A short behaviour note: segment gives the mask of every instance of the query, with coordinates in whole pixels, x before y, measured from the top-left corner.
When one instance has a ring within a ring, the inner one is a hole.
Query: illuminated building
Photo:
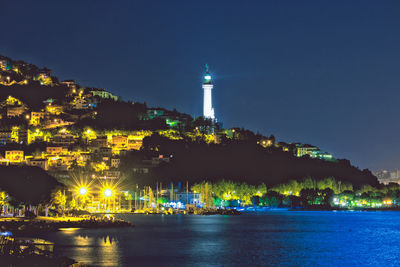
[[[76,84],[74,80],[63,80],[65,81],[61,81],[60,84],[63,84],[70,88],[70,87],[72,88],[76,88]]]
[[[204,95],[203,96],[203,117],[211,119],[215,120],[214,109],[212,106],[212,91],[213,87],[211,79],[212,79],[208,69],[208,65],[206,63],[206,72],[204,78],[203,87],[202,85]]]
[[[68,152],[68,149],[67,148],[59,147],[46,147],[46,152],[50,154],[56,154],[54,155],[66,153]]]
[[[71,145],[75,143],[75,139],[73,135],[68,133],[59,133],[55,135],[54,136],[52,143],[56,144],[57,145],[63,146],[67,146]]]
[[[0,166],[9,166],[10,162],[9,160],[2,158],[0,158]]]
[[[142,142],[143,144],[142,140],[136,140],[128,139],[128,144],[127,149],[130,150],[140,150],[141,146],[142,148]]]
[[[86,162],[90,160],[91,160],[92,154],[87,152],[81,152],[78,159],[82,162]]]
[[[60,160],[61,158],[61,163],[66,166],[70,166],[75,159],[76,158],[75,155],[65,154],[64,155],[60,155],[59,158]]]
[[[317,151],[313,152],[310,156],[313,158],[317,158],[329,161],[334,159],[332,155],[326,152]]]
[[[296,148],[296,155],[297,157],[301,157],[305,155],[307,155],[313,158],[321,159],[329,161],[335,161],[335,160],[332,155],[326,152],[323,152],[317,147],[309,145],[301,145]]]
[[[6,151],[5,154],[5,158],[11,162],[13,162],[18,163],[23,161],[24,159],[24,151],[18,150],[13,150],[11,151]]]
[[[114,180],[119,179],[120,175],[120,171],[114,171],[106,170],[102,173],[104,174],[104,179],[109,179]]]
[[[24,104],[18,99],[11,96],[8,96],[8,98],[0,104],[2,106],[23,106]]]
[[[163,116],[165,112],[165,110],[160,108],[159,109],[155,108],[151,108],[146,111],[147,112],[147,116],[149,120],[153,119],[158,118]]]
[[[120,135],[116,136],[112,136],[112,145],[117,148],[126,148],[128,143],[128,136],[123,135]]]
[[[85,99],[81,98],[77,98],[73,101],[72,105],[74,109],[87,109],[88,107],[88,103]]]
[[[30,123],[31,124],[35,126],[39,125],[41,122],[45,117],[45,113],[43,112],[33,112],[32,110],[31,114]]]
[[[201,195],[200,193],[184,192],[179,192],[174,194],[175,195],[173,199],[174,200],[183,204],[196,205],[200,205],[201,203],[200,198],[201,200]]]
[[[97,138],[96,139],[90,140],[90,142],[91,146],[96,147],[107,147],[108,142],[107,141],[107,136],[97,136]]]
[[[400,185],[400,170],[389,171],[385,170],[380,170],[373,174],[378,178],[379,182],[386,184],[393,183],[399,183]]]
[[[120,159],[118,158],[112,158],[111,161],[111,167],[116,168],[118,168],[120,163]]]
[[[36,78],[34,79],[39,81],[41,85],[52,85],[51,72],[49,69],[43,68],[45,69],[40,70],[39,76],[35,77]]]
[[[274,140],[272,139],[265,138],[261,138],[258,142],[257,140],[257,144],[258,144],[264,147],[265,148],[273,145],[274,144]]]
[[[0,134],[0,145],[5,145],[12,142],[11,135],[12,132],[10,131],[1,131]]]
[[[48,160],[46,159],[41,159],[27,158],[26,163],[29,166],[36,166],[42,168],[42,169],[47,171],[49,169],[48,166]]]
[[[63,111],[63,106],[59,105],[55,105],[50,103],[50,104],[46,106],[46,111],[51,114],[56,115],[58,115],[62,113]]]
[[[304,145],[304,146],[297,147],[296,154],[297,157],[301,157],[305,155],[309,155],[310,156],[314,153],[321,150],[317,147],[308,145]]]
[[[22,144],[23,142],[24,144],[28,143],[28,130],[26,129],[19,128],[18,131],[18,143]]]
[[[7,117],[13,117],[22,115],[25,111],[27,109],[23,106],[18,106],[14,107],[7,107]]]

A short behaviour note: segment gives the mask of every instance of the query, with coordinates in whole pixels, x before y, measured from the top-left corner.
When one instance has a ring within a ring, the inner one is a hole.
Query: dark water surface
[[[137,227],[130,229],[110,229],[63,231],[40,236],[56,243],[56,253],[70,257],[80,262],[98,266],[400,266],[400,212],[366,212],[270,211],[261,213],[248,213],[238,216],[148,215],[119,215],[120,218],[131,221]]]

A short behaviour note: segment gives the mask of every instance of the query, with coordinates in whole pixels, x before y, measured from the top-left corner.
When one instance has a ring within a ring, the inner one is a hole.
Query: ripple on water
[[[120,215],[122,219],[128,220],[135,224],[136,228],[104,229],[80,229],[47,234],[42,237],[56,243],[56,253],[67,256],[84,263],[101,266],[159,265],[164,266],[209,266],[214,265],[237,266],[241,265],[254,266],[258,265],[293,266],[328,266],[400,266],[400,212],[321,212],[317,211],[307,212],[273,211],[263,213],[247,213],[240,216],[198,216],[172,215],[166,216]]]

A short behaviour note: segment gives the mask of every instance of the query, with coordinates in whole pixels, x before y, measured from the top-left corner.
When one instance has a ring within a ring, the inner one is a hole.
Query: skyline
[[[214,98],[217,118],[227,127],[244,127],[267,135],[274,134],[279,141],[311,143],[339,158],[347,158],[358,167],[374,170],[399,168],[400,137],[396,134],[400,129],[396,116],[400,111],[396,101],[400,97],[398,71],[400,36],[396,34],[400,24],[396,11],[400,6],[394,0],[378,4],[369,0],[358,5],[354,3],[298,5],[294,2],[280,3],[260,3],[249,6],[242,6],[233,1],[230,6],[204,1],[200,4],[170,2],[166,4],[122,3],[111,10],[105,1],[98,1],[94,4],[76,2],[74,6],[64,3],[50,3],[42,4],[25,2],[13,3],[9,1],[0,13],[5,22],[0,50],[0,54],[50,68],[61,79],[73,79],[82,85],[99,87],[121,96],[126,100],[145,102],[150,106],[160,106],[197,116],[202,115],[202,81],[205,62],[210,64],[215,85]],[[16,9],[23,19],[13,21]],[[150,11],[154,20],[147,20]]]

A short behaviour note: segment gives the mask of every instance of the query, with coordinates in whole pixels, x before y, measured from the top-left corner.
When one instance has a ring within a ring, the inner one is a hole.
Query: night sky
[[[347,158],[358,167],[374,170],[400,168],[400,1],[297,1],[175,1],[171,0],[117,1],[26,1],[2,0],[0,4],[1,31],[0,54],[50,68],[61,79],[74,79],[82,85],[104,88],[126,100],[145,102],[150,106],[160,106],[197,116],[202,115],[202,76],[205,62],[209,64],[214,80],[214,102],[217,119],[226,127],[244,127],[267,135],[274,134],[279,141],[311,143],[339,158]]]

